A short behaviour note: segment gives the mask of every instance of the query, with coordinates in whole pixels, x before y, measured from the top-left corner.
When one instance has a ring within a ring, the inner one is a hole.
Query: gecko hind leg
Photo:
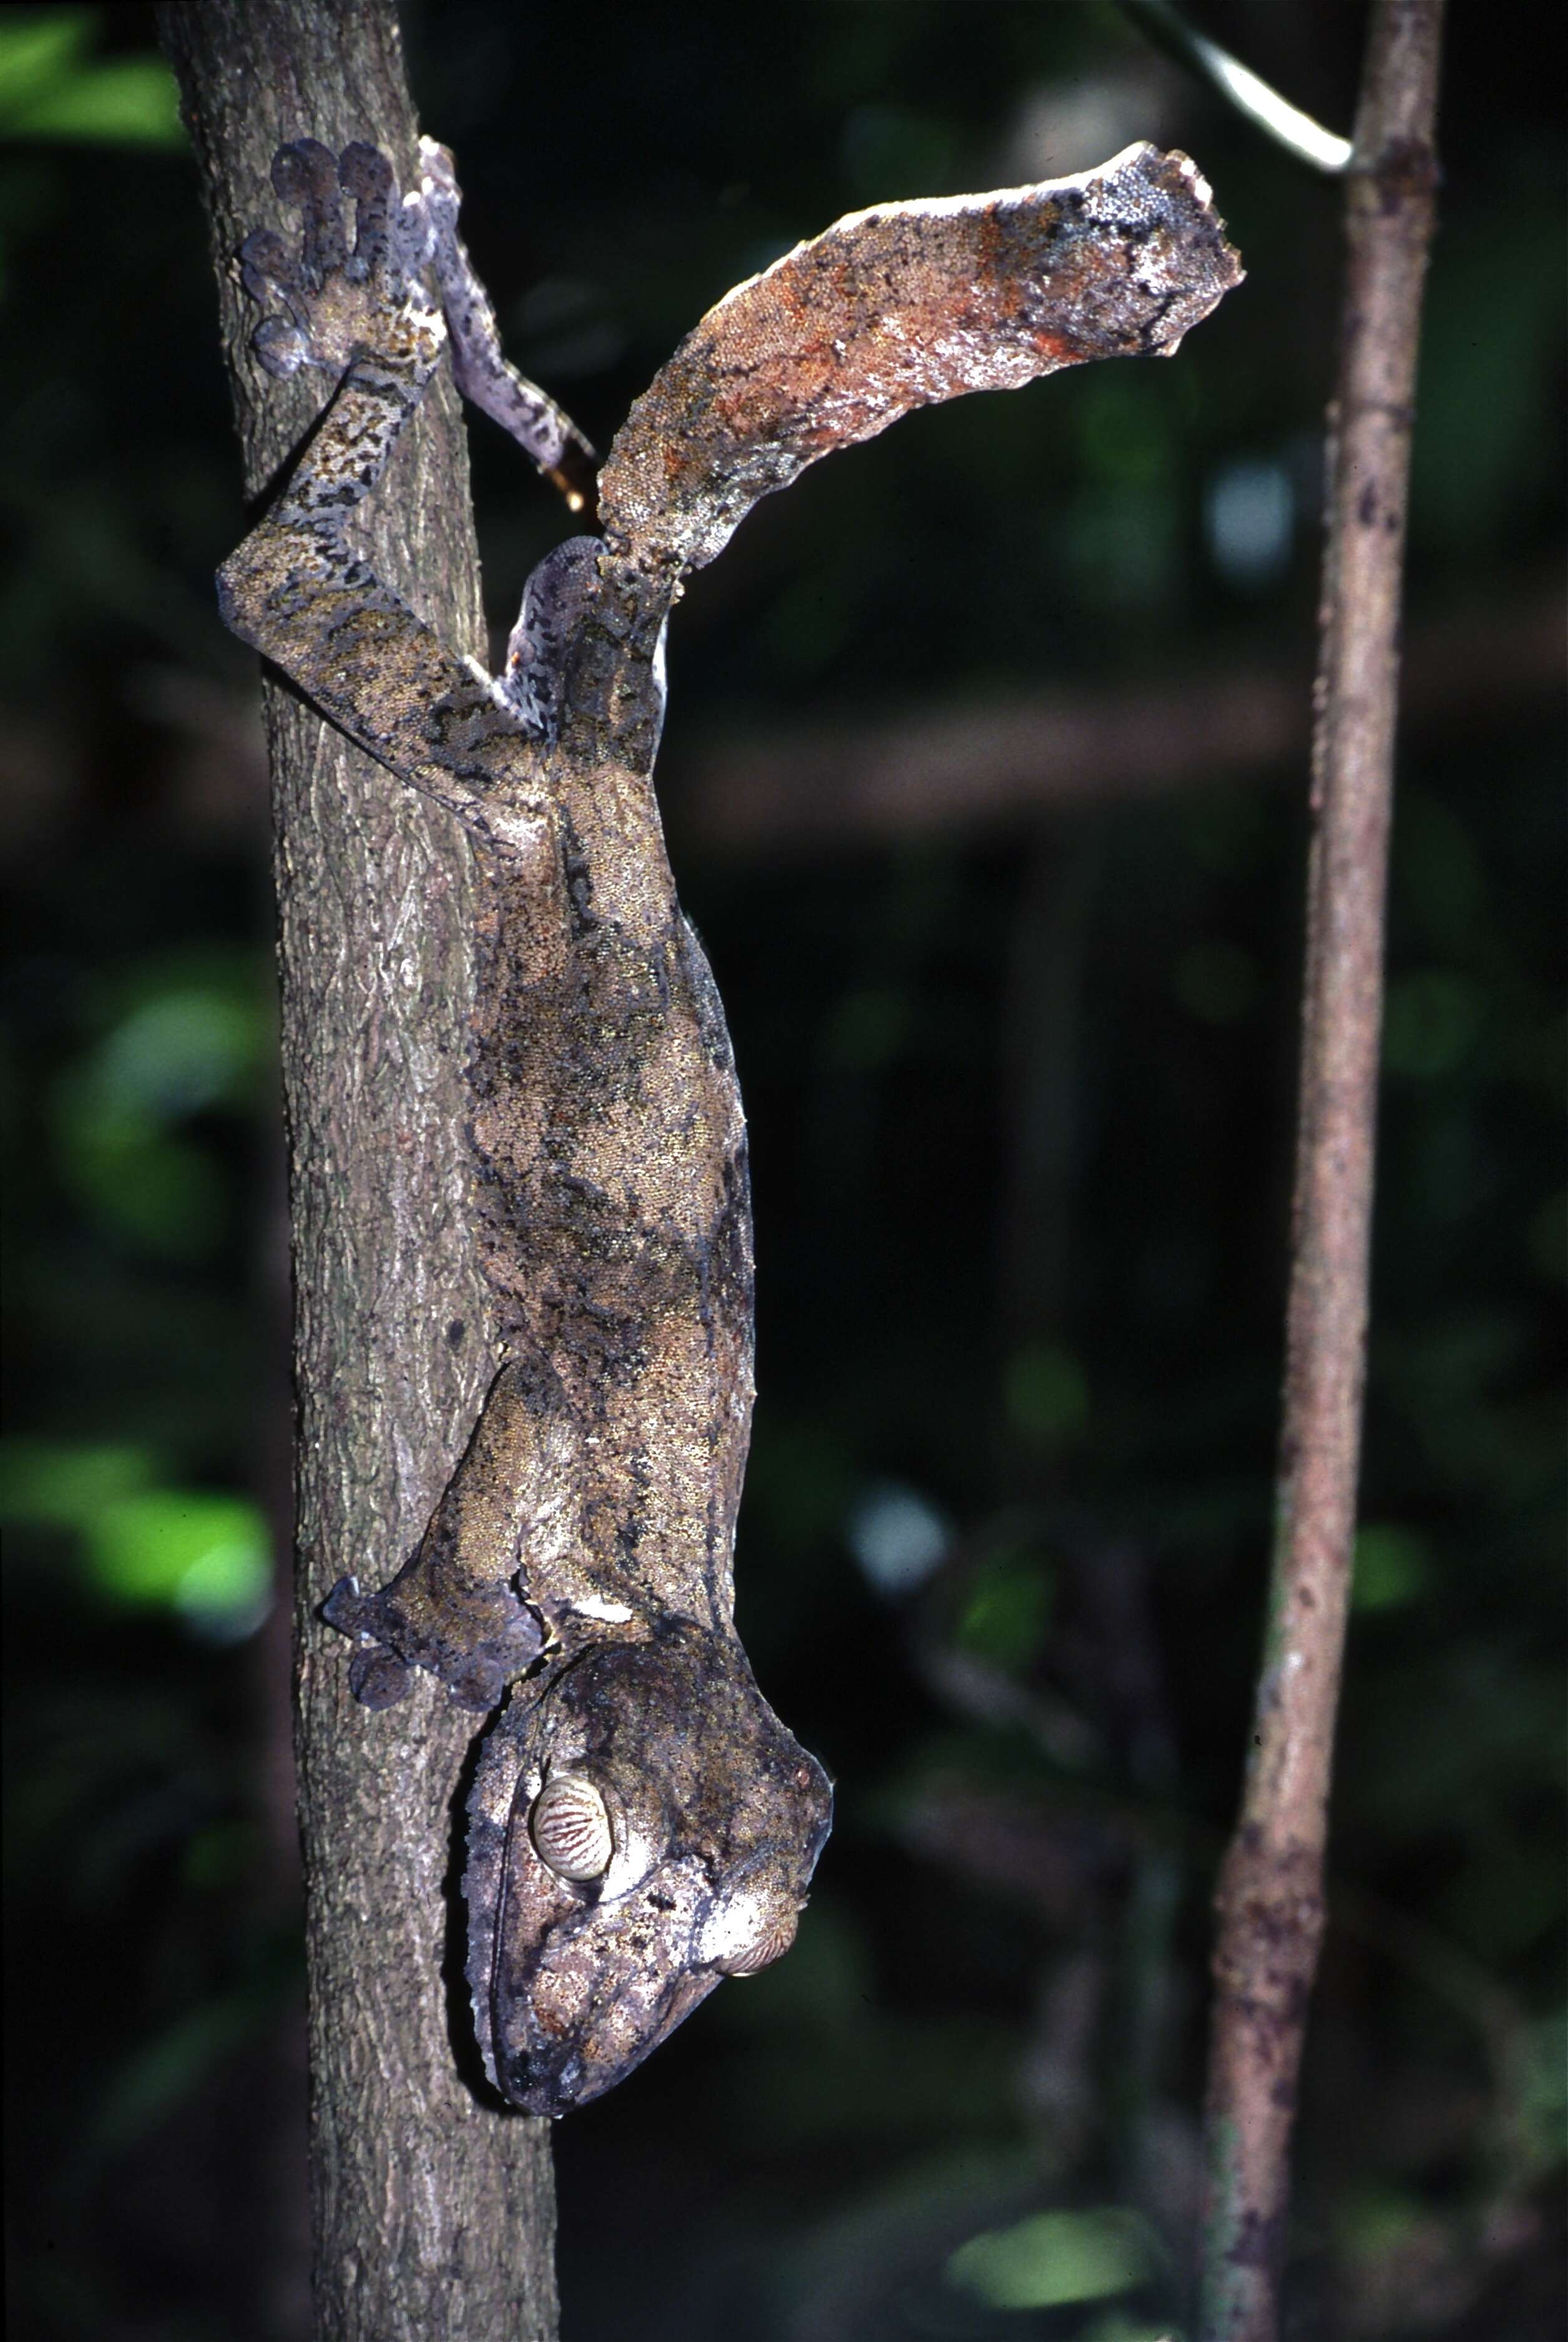
[[[506,851],[534,854],[552,834],[537,754],[514,709],[476,663],[452,653],[346,543],[345,522],[378,484],[444,354],[446,329],[414,269],[391,165],[369,145],[350,145],[337,163],[318,142],[305,140],[279,150],[273,175],[281,199],[303,214],[296,251],[270,228],[247,238],[240,255],[245,287],[260,302],[277,296],[284,311],[264,319],[254,340],[261,364],[279,377],[313,365],[343,375],[329,408],[271,511],[219,572],[220,602],[229,627],[275,662],[335,724],[381,762],[459,816],[483,838]],[[352,251],[342,222],[345,195],[356,204],[356,232]]]
[[[451,342],[454,376],[461,392],[511,435],[564,497],[569,509],[592,526],[596,510],[596,455],[591,444],[562,408],[505,358],[493,305],[456,228],[462,202],[451,151],[427,136],[420,140],[421,183],[418,195],[405,199],[405,211],[416,211],[424,252],[436,274]]]

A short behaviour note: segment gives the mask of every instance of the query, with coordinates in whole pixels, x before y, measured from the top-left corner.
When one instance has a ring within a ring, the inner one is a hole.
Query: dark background
[[[700,3],[523,8],[448,0],[409,23],[412,80],[425,125],[457,149],[468,235],[515,354],[603,445],[661,359],[734,280],[844,211],[880,197],[942,194],[1075,169],[1137,136],[1189,147],[1250,270],[1172,365],[1114,365],[913,417],[748,520],[674,629],[662,779],[683,894],[728,1004],[754,1136],[761,1367],[739,1617],[764,1688],[839,1781],[838,1827],[794,1955],[722,1992],[628,2085],[557,2130],[564,2335],[1154,2341],[1184,2318],[1198,2152],[1209,1893],[1235,1806],[1272,1506],[1289,1157],[1322,417],[1333,368],[1340,197],[1144,48],[1108,6],[808,0],[784,13]],[[303,2334],[301,1984],[280,1609],[267,1608],[287,1489],[286,1294],[271,1011],[265,780],[250,659],[221,632],[210,573],[243,527],[195,177],[141,7],[0,15],[1,495],[14,528],[3,625],[11,2330],[29,2337],[241,2342]],[[1456,9],[1443,95],[1446,181],[1428,305],[1411,543],[1365,1486],[1335,1806],[1333,1911],[1308,2047],[1292,2288],[1303,2337],[1538,2337],[1560,2333],[1564,2041],[1560,1792],[1563,1169],[1561,1076],[1561,31]],[[1349,127],[1363,20],[1360,5],[1211,1],[1203,25],[1338,129]],[[569,525],[514,450],[478,419],[471,429],[488,607],[507,626],[526,570]],[[915,803],[862,816],[822,761],[893,725],[966,710],[973,723]],[[998,800],[975,812],[995,717],[1051,702]]]

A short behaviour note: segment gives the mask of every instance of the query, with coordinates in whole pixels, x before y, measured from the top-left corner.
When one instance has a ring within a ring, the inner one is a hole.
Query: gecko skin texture
[[[832,1818],[828,1778],[765,1704],[733,1626],[732,1549],[753,1406],[753,1268],[745,1133],[724,1013],[701,947],[677,906],[651,777],[664,713],[664,631],[684,571],[713,559],[752,505],[831,449],[871,435],[912,407],[970,389],[1011,387],[1084,358],[1168,352],[1241,275],[1193,165],[1139,145],[1084,177],[976,197],[887,205],[847,218],[732,293],[704,317],[633,408],[597,480],[602,537],[571,537],[534,571],[500,677],[450,651],[355,552],[347,529],[449,349],[458,380],[584,513],[592,508],[591,450],[549,398],[509,366],[457,234],[452,158],[424,141],[421,185],[401,199],[385,159],[363,144],[335,156],[308,139],[279,150],[273,184],[302,220],[295,242],[259,228],[239,255],[247,290],[271,308],[253,343],[269,374],[317,366],[337,379],[323,421],[275,506],[219,573],[224,617],[370,755],[464,822],[478,873],[480,974],[469,1063],[473,1229],[494,1301],[497,1370],[464,1452],[416,1550],[378,1592],[341,1580],[322,1616],[354,1641],[348,1681],[365,1706],[389,1706],[424,1667],[490,1723],[467,1811],[468,1976],[486,2072],[514,2106],[556,2117],[623,2079],[725,1975],[747,1975],[787,1949]]]

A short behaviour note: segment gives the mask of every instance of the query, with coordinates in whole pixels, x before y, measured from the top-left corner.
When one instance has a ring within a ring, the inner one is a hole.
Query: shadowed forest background
[[[921,415],[820,466],[691,582],[672,639],[662,782],[673,859],[729,1011],[753,1129],[761,1386],[737,1565],[739,1622],[766,1694],[839,1784],[837,1827],[796,1949],[766,1976],[723,1988],[644,2070],[557,2127],[565,2342],[1158,2342],[1182,2317],[1197,2182],[1209,1894],[1235,1808],[1273,1501],[1304,836],[1322,422],[1333,365],[1342,192],[1273,150],[1092,0],[805,0],[784,15],[691,0],[664,8],[448,0],[404,12],[423,125],[456,149],[466,232],[512,353],[601,447],[697,316],[790,244],[876,199],[985,188],[1083,168],[1140,135],[1191,151],[1250,274],[1173,362],[1094,367]],[[302,1965],[288,1756],[286,1245],[274,1056],[266,786],[253,660],[221,632],[211,572],[245,527],[195,180],[145,8],[8,10],[0,18],[9,2309],[25,2342],[293,2342],[305,2333]],[[1333,2341],[1550,2342],[1562,2330],[1563,2068],[1563,60],[1544,11],[1513,39],[1456,8],[1439,121],[1444,162],[1417,427],[1367,1440],[1332,1857],[1332,1920],[1309,2036],[1292,2248],[1295,2333]],[[1201,22],[1321,119],[1349,129],[1363,10],[1343,0],[1208,1]],[[488,610],[504,638],[525,575],[571,522],[482,417],[469,425]]]

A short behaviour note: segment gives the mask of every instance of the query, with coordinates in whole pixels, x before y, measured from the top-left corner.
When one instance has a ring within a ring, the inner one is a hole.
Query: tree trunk
[[[296,1736],[307,1901],[315,2327],[334,2342],[520,2341],[555,2331],[548,2129],[477,2096],[454,1918],[460,1777],[474,1725],[426,1675],[398,1706],[375,1714],[348,1696],[345,1644],[319,1623],[315,1606],[344,1573],[380,1582],[414,1544],[464,1444],[490,1375],[489,1303],[467,1235],[464,1063],[474,968],[472,872],[456,825],[346,744],[284,685],[269,680],[265,699],[274,789],[285,1096],[290,1157],[297,1426]],[[231,265],[235,246],[259,223],[288,227],[267,174],[276,145],[301,136],[377,144],[409,184],[416,135],[391,0],[205,0],[160,10],[163,40],[178,76],[211,222],[224,335],[250,495],[270,485],[332,385],[318,374],[282,385],[262,375],[248,348],[256,316]],[[366,535],[378,569],[463,650],[484,650],[466,457],[454,391],[438,381],[367,515]]]

